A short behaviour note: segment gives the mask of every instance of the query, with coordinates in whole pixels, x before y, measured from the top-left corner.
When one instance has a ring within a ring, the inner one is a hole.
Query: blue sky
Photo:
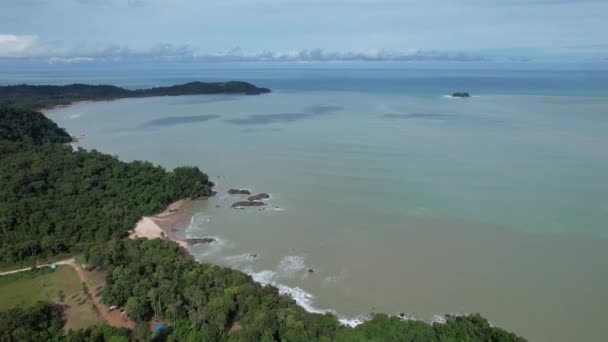
[[[95,60],[166,59],[297,61],[370,60],[425,60],[484,61],[491,60],[608,62],[608,0],[276,0],[0,0],[0,59],[41,59],[57,62],[83,62]]]

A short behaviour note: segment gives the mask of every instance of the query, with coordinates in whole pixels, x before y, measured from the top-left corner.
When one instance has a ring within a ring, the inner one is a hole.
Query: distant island
[[[10,106],[33,110],[46,109],[61,105],[67,105],[81,101],[93,101],[160,96],[196,95],[203,94],[233,94],[256,95],[270,93],[271,89],[258,87],[250,83],[238,81],[231,81],[227,82],[194,82],[178,85],[132,90],[110,85],[93,85],[81,84],[59,85],[30,85],[24,84],[20,85],[0,86],[0,105]]]
[[[456,92],[451,95],[452,97],[463,98],[469,98],[471,95],[467,92]]]

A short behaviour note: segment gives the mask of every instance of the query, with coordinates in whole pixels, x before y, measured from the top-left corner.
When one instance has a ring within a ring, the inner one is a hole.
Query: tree
[[[128,317],[137,322],[145,321],[148,311],[143,303],[141,303],[140,299],[136,297],[129,297],[126,304],[125,310],[127,313]]]

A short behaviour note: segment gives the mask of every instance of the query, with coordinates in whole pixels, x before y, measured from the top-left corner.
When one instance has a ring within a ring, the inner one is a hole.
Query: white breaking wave
[[[287,278],[293,278],[300,272],[305,270],[306,266],[303,256],[285,256],[280,262],[277,267],[277,272],[279,276]]]
[[[256,272],[251,268],[247,266],[243,271],[251,276],[254,281],[263,285],[270,285],[275,286],[281,295],[289,295],[300,306],[309,312],[322,314],[329,313],[337,314],[335,310],[325,309],[320,309],[314,305],[315,296],[298,287],[292,287],[277,282],[276,278],[298,272],[305,269],[304,258],[301,256],[287,256],[281,260],[277,267],[278,271],[270,270],[264,270]],[[363,323],[371,317],[364,316],[352,318],[338,316],[339,322],[343,325],[354,327]]]
[[[446,323],[447,320],[446,320],[445,316],[438,315],[434,315],[431,321],[433,323],[443,324]]]
[[[271,270],[264,270],[259,272],[255,272],[253,271],[249,268],[248,268],[244,270],[244,272],[250,275],[254,281],[263,285],[268,285],[273,283],[272,279],[274,278],[275,272]]]
[[[191,217],[190,221],[185,230],[186,238],[194,238],[193,234],[199,234],[205,232],[205,224],[211,221],[210,217],[199,212],[195,214]]]
[[[75,114],[68,115],[63,118],[67,119],[75,119],[83,115],[81,114],[83,113],[73,113]]]

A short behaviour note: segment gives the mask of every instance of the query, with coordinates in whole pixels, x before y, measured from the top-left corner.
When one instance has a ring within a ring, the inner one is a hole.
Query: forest
[[[195,167],[179,167],[171,172],[147,162],[136,161],[129,163],[121,162],[117,158],[95,151],[75,150],[69,145],[62,143],[69,141],[69,136],[52,122],[39,113],[3,108],[0,112],[0,155],[2,159],[0,166],[0,265],[10,265],[82,250],[83,246],[125,236],[142,216],[156,213],[175,200],[209,195],[212,184],[206,175]]]
[[[167,96],[211,94],[236,94],[257,95],[270,92],[267,88],[257,87],[247,82],[235,81],[227,82],[191,82],[179,85],[132,90],[110,85],[91,85],[81,84],[59,85],[22,85],[0,86],[0,106],[10,106],[34,110],[50,108],[60,105],[67,105],[74,102],[83,101],[108,100],[136,97]]]
[[[127,163],[99,152],[72,148],[68,134],[41,114],[12,108],[1,108],[0,113],[0,248],[0,265],[11,265],[68,253],[81,253],[88,265],[106,272],[106,285],[101,294],[105,304],[124,307],[128,315],[138,326],[131,332],[100,325],[77,331],[64,331],[60,307],[50,303],[40,303],[27,307],[17,307],[0,314],[0,341],[124,341],[128,340],[149,341],[525,341],[521,337],[492,326],[480,315],[452,317],[444,324],[431,324],[419,321],[406,321],[383,314],[375,314],[372,319],[354,328],[341,325],[335,315],[308,313],[290,297],[280,294],[275,286],[257,284],[250,276],[239,271],[196,261],[175,243],[167,240],[123,239],[141,216],[157,212],[171,202],[180,198],[205,196],[209,194],[213,185],[205,174],[196,167],[179,167],[170,172],[146,162],[138,161]],[[166,322],[167,328],[156,334],[151,333],[145,324],[153,318]]]

